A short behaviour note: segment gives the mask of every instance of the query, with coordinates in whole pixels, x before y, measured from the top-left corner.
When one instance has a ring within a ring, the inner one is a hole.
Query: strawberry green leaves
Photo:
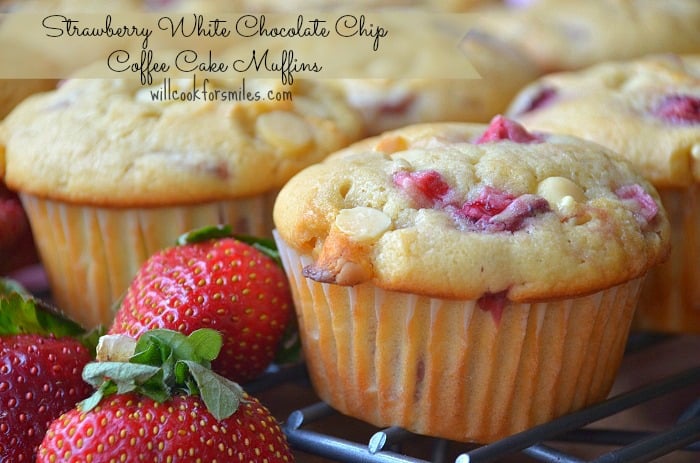
[[[25,296],[19,293],[12,293],[0,296],[0,335],[28,334],[53,335],[57,337],[79,335],[85,331],[77,324],[69,320],[53,309],[47,304],[30,296]]]
[[[237,234],[232,237],[255,248],[275,261],[280,266],[282,266],[281,257],[274,241],[275,240],[245,235]]]
[[[212,415],[219,420],[230,417],[238,408],[244,390],[237,384],[211,371],[211,363],[218,355],[222,345],[222,337],[217,331],[210,329],[199,329],[187,335],[171,330],[163,329],[155,329],[144,333],[137,340],[133,354],[126,362],[116,361],[94,362],[87,365],[83,371],[83,380],[97,388],[93,396],[80,403],[80,408],[84,411],[92,410],[105,397],[114,393],[138,392],[158,402],[163,402],[175,394],[199,395]]]
[[[0,278],[0,296],[6,295],[12,293],[19,293],[23,295],[29,295],[28,291],[18,282],[14,280],[7,278]]]
[[[233,236],[232,228],[228,225],[217,225],[215,226],[209,226],[189,231],[179,236],[176,241],[176,245],[182,245],[196,243],[214,239],[229,237]]]
[[[243,391],[238,384],[212,372],[199,364],[191,361],[183,361],[187,366],[200,391],[200,395],[210,413],[216,418],[220,420],[228,417],[235,413],[239,406]]]
[[[97,340],[103,331],[101,327],[89,332],[84,328],[61,313],[60,310],[43,300],[34,297],[29,294],[17,283],[12,280],[0,278],[0,336],[23,334],[34,334],[42,336],[71,337],[78,340],[94,353]]]
[[[190,231],[179,236],[176,242],[177,245],[182,245],[196,243],[213,239],[217,239],[230,237],[247,244],[253,247],[272,259],[279,265],[282,266],[281,259],[275,243],[272,239],[240,234],[234,234],[230,225],[217,225],[213,226],[204,227]]]

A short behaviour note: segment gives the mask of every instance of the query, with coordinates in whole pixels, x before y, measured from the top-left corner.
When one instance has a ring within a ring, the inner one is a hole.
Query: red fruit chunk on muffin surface
[[[466,202],[456,213],[460,224],[467,230],[475,231],[494,232],[508,231],[513,232],[521,229],[524,225],[525,219],[550,210],[548,203],[544,198],[531,194],[527,194],[516,197],[485,186],[479,197],[472,201]]]
[[[672,123],[679,124],[700,124],[700,98],[688,95],[670,95],[664,99],[655,107],[653,112],[655,116]]]
[[[393,179],[394,184],[406,192],[416,203],[425,207],[433,207],[437,204],[444,204],[450,202],[446,200],[452,190],[439,173],[433,170],[427,170],[416,172],[399,171],[394,174]]]
[[[480,189],[476,197],[459,204],[456,193],[439,173],[433,170],[411,172],[399,171],[393,175],[393,183],[402,190],[420,207],[441,208],[451,213],[458,228],[463,230],[489,232],[507,231],[512,232],[519,230],[524,224],[525,219],[539,213],[549,211],[549,205],[544,198],[529,194],[518,196],[487,185]],[[541,141],[542,137],[528,132],[520,125],[501,116],[496,116],[486,130],[477,140],[477,144],[507,140],[522,143]]]
[[[652,197],[638,184],[634,184],[632,185],[626,185],[619,188],[615,191],[616,195],[622,199],[631,201],[635,216],[640,223],[647,224],[652,221],[659,211],[659,207]]]
[[[529,143],[542,141],[541,137],[529,132],[521,125],[511,120],[500,116],[496,116],[492,120],[489,126],[482,136],[477,139],[476,144],[509,140],[518,143]]]

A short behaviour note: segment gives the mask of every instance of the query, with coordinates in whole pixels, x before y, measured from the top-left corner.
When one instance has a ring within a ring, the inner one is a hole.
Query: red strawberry
[[[272,362],[292,315],[292,300],[288,282],[280,265],[258,248],[230,236],[230,228],[204,229],[184,236],[184,244],[172,247],[155,254],[144,264],[129,287],[109,334],[124,334],[135,337],[149,329],[166,328],[188,334],[199,328],[212,328],[223,334],[224,340],[222,353],[212,366],[214,370],[235,381],[246,382],[261,374]]]
[[[163,405],[149,398],[132,393],[107,398],[102,404],[87,413],[74,408],[52,424],[39,451],[37,463],[64,463],[92,461],[126,461],[201,462],[290,462],[294,461],[280,427],[270,413],[257,399],[244,395],[240,406],[235,414],[221,421],[214,418],[197,396],[176,396]]]
[[[37,301],[24,297],[18,293],[0,294],[0,462],[33,462],[39,445],[49,424],[61,414],[74,407],[77,402],[86,398],[93,389],[81,379],[82,368],[91,360],[91,353],[79,340],[62,335],[78,330],[70,322],[57,318],[37,307]],[[24,334],[33,331],[39,331],[33,334]]]
[[[694,96],[682,95],[668,95],[657,104],[653,111],[654,115],[666,121],[680,125],[700,124],[700,98]]]
[[[37,463],[101,461],[165,461],[173,463],[208,462],[293,462],[294,458],[279,424],[258,400],[248,395],[237,384],[209,370],[210,362],[216,358],[222,345],[222,337],[212,329],[200,329],[187,336],[170,330],[155,330],[144,333],[132,347],[133,353],[127,362],[98,362],[87,364],[82,376],[98,388],[96,394],[52,423],[38,451]]]
[[[2,258],[0,262],[0,275],[6,275],[13,271],[35,263],[39,260],[33,239],[29,223],[21,203],[16,194],[10,191],[0,182],[0,254]]]

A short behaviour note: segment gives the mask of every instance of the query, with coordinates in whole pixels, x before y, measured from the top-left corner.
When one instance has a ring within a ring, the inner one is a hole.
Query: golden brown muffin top
[[[624,162],[599,145],[568,136],[529,133],[515,123],[499,116],[489,125],[451,123],[414,125],[362,141],[295,175],[281,191],[275,204],[274,219],[280,238],[294,249],[315,259],[303,274],[317,281],[346,285],[371,282],[382,288],[445,298],[475,299],[490,294],[505,294],[511,301],[534,301],[592,293],[643,275],[649,267],[665,259],[669,245],[669,224],[655,189]]]
[[[135,79],[70,79],[53,92],[34,96],[22,103],[4,121],[0,143],[5,148],[6,182],[14,190],[71,202],[110,206],[146,206],[189,203],[243,197],[277,189],[299,170],[357,139],[363,132],[360,117],[332,90],[320,83],[296,81],[292,86],[282,86],[279,80],[209,81],[186,79],[171,79],[167,90],[180,95],[197,92],[198,101],[152,100],[151,93],[163,89],[162,81],[145,88]],[[268,93],[292,97],[277,100],[268,98]],[[257,91],[260,101],[249,100]],[[218,92],[215,100],[208,99]]]
[[[692,56],[658,55],[630,61],[603,63],[581,71],[548,75],[523,89],[510,105],[509,114],[529,128],[573,135],[592,140],[604,145],[624,156],[658,187],[683,187],[700,182],[700,55]]]

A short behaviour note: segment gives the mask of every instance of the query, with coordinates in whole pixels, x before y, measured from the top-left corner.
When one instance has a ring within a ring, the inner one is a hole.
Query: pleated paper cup
[[[515,433],[602,400],[608,395],[621,362],[641,284],[641,278],[587,296],[534,304],[508,303],[500,318],[480,308],[475,300],[448,300],[384,290],[367,283],[351,287],[320,283],[303,277],[301,270],[313,260],[298,254],[278,239],[282,259],[291,283],[305,358],[313,385],[320,398],[342,413],[381,427],[399,426],[416,433],[459,441],[487,443]]]
[[[236,233],[271,237],[272,225],[271,210],[277,191],[254,197],[181,206],[145,208],[105,208],[71,204],[37,197],[27,194],[20,195],[30,221],[40,255],[48,277],[52,297],[57,306],[85,327],[110,326],[114,315],[114,307],[145,260],[159,250],[173,245],[180,234],[199,227],[220,224],[230,224]]]
[[[659,188],[658,190],[671,224],[671,257],[663,264],[651,269],[643,288],[639,306],[633,324],[633,330],[678,333],[700,333],[700,183],[687,188]]]

